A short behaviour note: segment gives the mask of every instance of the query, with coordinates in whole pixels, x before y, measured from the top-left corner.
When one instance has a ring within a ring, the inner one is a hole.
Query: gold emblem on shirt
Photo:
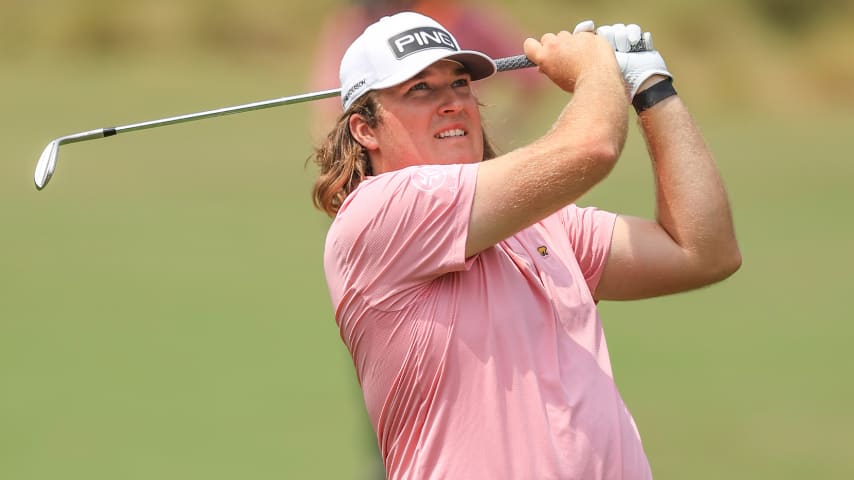
[[[549,256],[548,250],[547,246],[543,245],[538,247],[537,250],[541,256],[545,257]]]

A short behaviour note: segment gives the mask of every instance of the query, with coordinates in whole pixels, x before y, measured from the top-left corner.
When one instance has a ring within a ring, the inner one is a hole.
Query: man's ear
[[[351,134],[356,141],[368,150],[376,150],[378,147],[378,142],[374,131],[360,114],[355,113],[350,115],[349,120],[349,127]]]

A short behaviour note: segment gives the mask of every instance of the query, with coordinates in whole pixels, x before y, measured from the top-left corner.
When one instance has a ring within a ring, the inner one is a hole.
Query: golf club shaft
[[[114,127],[110,127],[69,135],[60,139],[59,144],[74,143],[87,140],[112,136],[121,133],[158,127],[215,117],[311,101],[338,96],[340,96],[340,88],[321,91],[280,98],[206,111],[181,115],[167,118]],[[535,66],[528,58],[523,55],[512,56],[495,60],[498,72],[527,68]]]
[[[104,128],[63,136],[52,141],[46,146],[37,163],[34,173],[35,186],[39,190],[43,189],[53,175],[56,166],[58,151],[61,145],[117,135],[119,133],[127,132],[198,120],[208,118],[316,100],[340,95],[340,89],[333,89],[252,103],[154,120],[121,126]],[[531,67],[535,66],[525,55],[519,55],[495,60],[497,71],[505,71]]]

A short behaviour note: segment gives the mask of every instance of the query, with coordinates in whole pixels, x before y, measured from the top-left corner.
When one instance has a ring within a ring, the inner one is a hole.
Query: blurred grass
[[[333,323],[320,261],[327,218],[310,208],[308,105],[292,106],[63,146],[55,178],[42,193],[32,187],[32,170],[44,144],[60,135],[303,92],[312,27],[332,2],[295,6],[262,2],[137,2],[103,7],[103,2],[3,1],[0,66],[0,108],[5,114],[0,136],[0,470],[1,479],[298,478],[368,478],[372,470],[370,436],[349,359]],[[671,17],[584,2],[542,2],[543,8],[518,11],[522,23],[555,29],[552,18],[638,18],[652,29],[718,158],[732,198],[745,264],[737,275],[719,286],[663,299],[601,305],[618,383],[638,422],[657,478],[852,478],[854,466],[848,451],[852,443],[851,308],[845,303],[853,261],[854,227],[849,220],[854,172],[850,162],[850,62],[832,60],[845,34],[806,21],[795,39],[730,1],[717,4],[714,18],[734,28],[714,42],[687,32],[710,27],[708,8],[699,3],[662,1],[657,5]],[[614,174],[582,201],[626,213],[651,214],[651,176],[635,129]],[[547,128],[564,98],[556,94],[543,99],[522,128],[498,142],[505,147],[523,143]],[[782,41],[790,47],[763,66],[756,61]],[[821,13],[830,25],[846,25],[843,14]],[[105,48],[91,38],[125,38]],[[793,78],[810,86],[792,94]],[[188,21],[211,26],[180,30]],[[703,58],[685,54],[703,48]]]
[[[63,148],[56,175],[48,190],[36,194],[30,182],[32,162],[47,137],[111,120],[132,121],[221,104],[228,96],[217,86],[261,98],[296,88],[267,74],[260,78],[213,63],[168,67],[178,74],[167,79],[126,64],[31,66],[2,81],[16,96],[3,98],[16,120],[4,126],[4,144],[2,214],[5,229],[0,266],[0,319],[0,478],[52,478],[60,472],[70,478],[235,478],[326,477],[356,469],[363,456],[362,412],[346,354],[332,320],[320,263],[326,218],[309,210],[310,172],[302,166],[310,150],[298,112],[272,111],[147,132]],[[323,462],[329,451],[335,451],[336,463]],[[62,72],[63,88],[55,88],[56,73]]]
[[[667,60],[678,79],[703,89],[703,99],[716,99],[712,104],[723,108],[756,106],[790,113],[806,105],[825,104],[854,106],[854,65],[849,56],[850,33],[854,25],[854,3],[849,0],[720,0],[712,6],[703,1],[657,0],[634,4],[586,1],[541,0],[523,9],[510,2],[499,2],[516,21],[523,34],[537,37],[544,32],[569,28],[583,18],[592,18],[599,24],[633,21],[654,31],[655,45],[664,46]],[[203,52],[242,66],[281,67],[291,59],[291,75],[304,75],[325,15],[348,2],[340,0],[292,3],[263,0],[142,0],[138,1],[76,0],[0,0],[0,59],[75,58],[89,55],[157,58],[194,55]],[[495,2],[469,0],[473,3],[494,8]],[[567,19],[557,25],[554,19]]]

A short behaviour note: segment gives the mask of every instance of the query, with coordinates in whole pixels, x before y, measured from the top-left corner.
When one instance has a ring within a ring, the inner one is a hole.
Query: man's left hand
[[[672,74],[668,71],[662,56],[653,46],[651,32],[645,32],[636,24],[616,24],[598,27],[595,32],[607,40],[614,48],[617,60],[630,94],[630,98],[634,98],[644,81],[656,74],[672,78]]]

